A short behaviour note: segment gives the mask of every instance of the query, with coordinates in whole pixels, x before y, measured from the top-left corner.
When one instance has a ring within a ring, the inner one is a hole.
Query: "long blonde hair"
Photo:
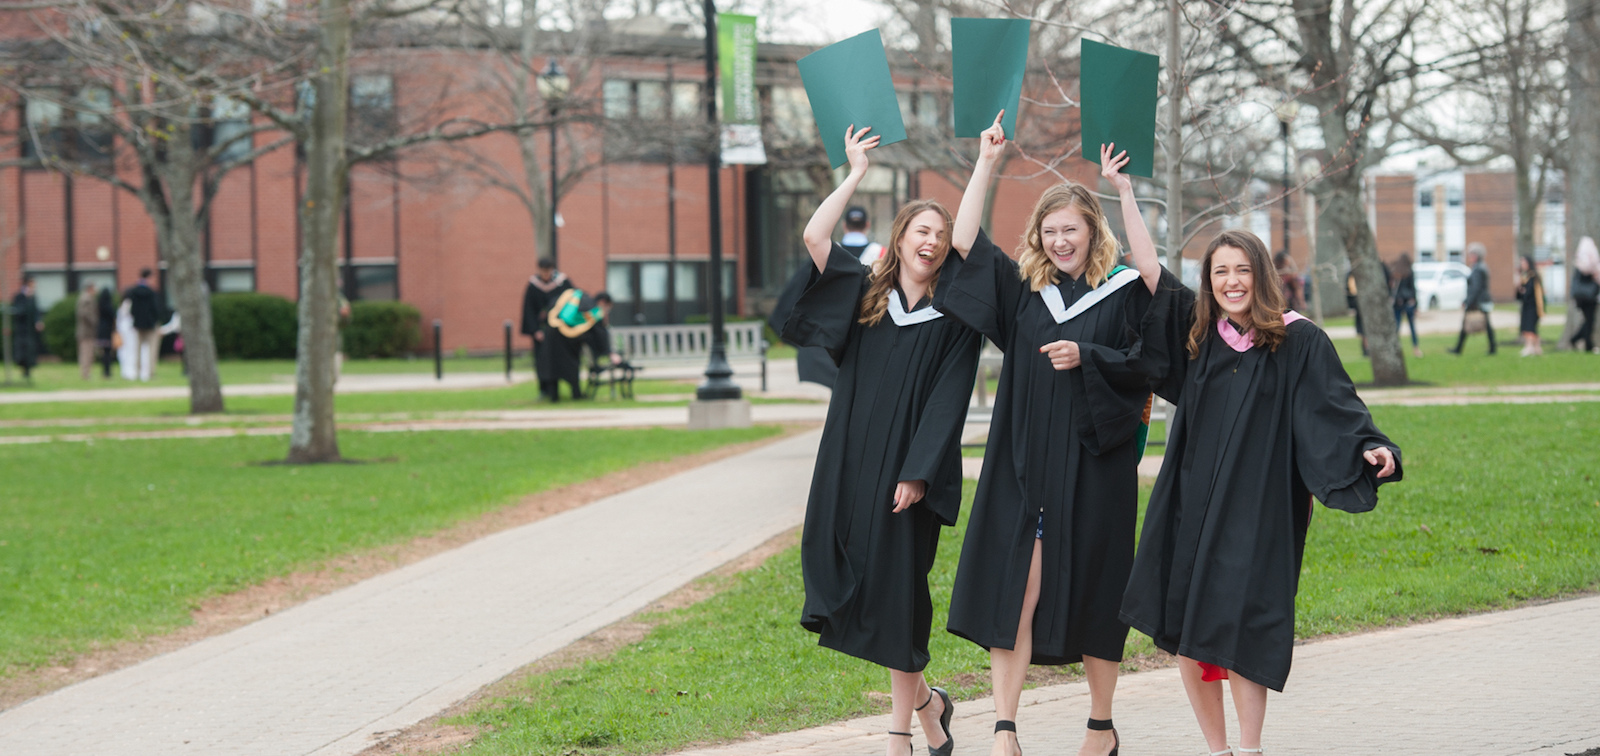
[[[1214,253],[1223,246],[1243,251],[1251,268],[1252,280],[1252,299],[1247,316],[1246,330],[1254,332],[1252,345],[1265,347],[1273,352],[1286,336],[1286,327],[1283,317],[1285,302],[1280,278],[1264,243],[1252,233],[1242,230],[1228,230],[1220,233],[1210,242],[1201,262],[1199,292],[1195,300],[1194,318],[1187,344],[1188,355],[1192,360],[1198,356],[1201,344],[1216,331],[1218,321],[1227,315],[1216,299],[1211,282],[1210,272]]]
[[[1039,291],[1047,285],[1057,283],[1059,279],[1059,271],[1043,248],[1041,227],[1045,217],[1057,211],[1070,207],[1077,209],[1090,226],[1089,258],[1085,273],[1085,279],[1093,289],[1103,282],[1119,257],[1119,246],[1101,205],[1085,186],[1073,182],[1063,182],[1048,188],[1038,199],[1029,218],[1024,239],[1017,247],[1019,275],[1029,286],[1031,291]]]
[[[936,211],[941,217],[945,225],[945,232],[940,240],[937,254],[942,261],[950,249],[950,231],[954,221],[950,212],[936,200],[924,199],[909,202],[897,212],[891,228],[891,243],[873,265],[868,290],[861,303],[860,323],[869,326],[877,325],[887,312],[889,292],[897,284],[900,267],[899,247],[914,218],[923,212],[930,210]],[[935,269],[926,294],[931,297],[936,289],[938,282],[939,270]],[[904,302],[904,306],[909,308],[916,303]]]

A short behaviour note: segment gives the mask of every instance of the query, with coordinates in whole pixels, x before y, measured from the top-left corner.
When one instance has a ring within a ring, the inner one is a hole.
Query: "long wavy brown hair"
[[[862,301],[859,322],[864,325],[876,326],[887,313],[889,293],[897,283],[901,264],[899,253],[900,245],[913,219],[924,211],[932,210],[938,213],[945,225],[945,231],[940,240],[936,255],[941,262],[950,250],[950,231],[954,221],[950,212],[936,200],[924,199],[910,202],[901,208],[895,216],[891,229],[891,242],[889,246],[873,265],[868,290]],[[926,295],[932,296],[938,284],[939,269],[936,268]],[[909,308],[916,303],[904,302],[904,306]]]
[[[1285,305],[1280,278],[1265,244],[1254,234],[1240,229],[1220,232],[1209,244],[1200,265],[1200,288],[1195,303],[1194,318],[1187,344],[1187,350],[1191,359],[1198,356],[1201,344],[1216,330],[1218,321],[1226,315],[1215,295],[1211,282],[1211,272],[1213,257],[1217,250],[1225,247],[1237,249],[1244,253],[1250,266],[1253,280],[1250,307],[1246,314],[1245,330],[1254,332],[1253,344],[1274,351],[1283,342],[1286,332],[1283,316]]]
[[[1043,248],[1041,228],[1045,216],[1069,207],[1076,208],[1090,226],[1089,256],[1084,278],[1092,288],[1097,287],[1116,264],[1119,256],[1119,246],[1100,203],[1087,188],[1074,182],[1063,182],[1052,186],[1043,192],[1029,216],[1025,237],[1016,249],[1020,276],[1034,292],[1059,281],[1060,273]]]

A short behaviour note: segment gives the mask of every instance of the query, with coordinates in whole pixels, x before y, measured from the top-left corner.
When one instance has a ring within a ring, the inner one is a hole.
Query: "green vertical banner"
[[[759,101],[755,82],[757,55],[757,20],[755,16],[719,13],[717,20],[717,45],[720,82],[722,162],[726,164],[766,164],[766,159],[761,134]]]

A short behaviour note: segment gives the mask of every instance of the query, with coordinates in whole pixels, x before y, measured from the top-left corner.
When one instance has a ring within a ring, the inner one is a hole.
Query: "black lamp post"
[[[726,359],[721,238],[720,197],[720,134],[715,95],[717,83],[717,54],[716,8],[713,0],[704,0],[706,85],[703,91],[710,135],[707,147],[710,265],[708,280],[711,310],[712,345],[704,382],[697,387],[696,396],[698,400],[737,400],[742,398],[742,390],[731,378],[733,372]]]
[[[557,125],[556,119],[563,101],[570,87],[570,81],[555,57],[551,55],[546,67],[537,78],[538,89],[546,104],[551,121],[549,139],[549,206],[550,210],[549,227],[549,256],[552,262],[558,262],[558,221]]]

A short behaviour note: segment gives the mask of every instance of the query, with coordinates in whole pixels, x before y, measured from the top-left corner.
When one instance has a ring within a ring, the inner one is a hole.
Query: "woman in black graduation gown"
[[[954,587],[948,630],[990,650],[996,713],[995,756],[1020,753],[1014,721],[1028,665],[1083,663],[1091,694],[1090,719],[1080,754],[1115,754],[1119,740],[1111,725],[1113,697],[1128,628],[1117,616],[1133,554],[1137,508],[1137,470],[1150,392],[1147,377],[1130,368],[1127,357],[1150,295],[1134,270],[1116,267],[1119,248],[1098,201],[1085,187],[1067,182],[1046,190],[1034,207],[1015,262],[983,235],[978,223],[993,164],[1006,147],[998,119],[983,133],[979,156],[959,210],[952,244],[965,258],[944,300],[947,313],[982,333],[1005,352],[981,474]],[[1130,196],[1123,204],[1132,246],[1154,246]]]
[[[1156,393],[1176,404],[1162,468],[1149,501],[1137,556],[1123,602],[1122,618],[1179,658],[1183,683],[1211,752],[1229,754],[1220,680],[1227,677],[1239,719],[1240,753],[1259,753],[1268,688],[1281,691],[1288,675],[1294,639],[1295,598],[1313,495],[1327,506],[1355,513],[1374,508],[1378,484],[1400,480],[1399,449],[1375,427],[1327,336],[1315,324],[1283,309],[1281,290],[1264,244],[1252,234],[1234,229],[1213,239],[1202,261],[1201,291],[1198,296],[1162,269],[1154,253],[1134,256],[1154,300],[1141,327],[1139,360],[1153,376]]]
[[[1519,256],[1518,261],[1519,284],[1516,292],[1520,305],[1520,315],[1519,332],[1524,345],[1520,356],[1535,356],[1543,354],[1539,331],[1540,322],[1544,314],[1545,298],[1541,277],[1531,256]]]
[[[888,252],[870,269],[830,239],[832,231],[867,167],[866,151],[879,141],[847,130],[846,144],[851,170],[844,182],[821,204],[803,232],[814,266],[800,273],[810,277],[782,331],[786,342],[827,349],[839,366],[820,446],[808,503],[801,549],[806,598],[800,623],[820,636],[820,644],[891,669],[892,727],[887,756],[904,756],[910,745],[909,723],[916,710],[933,756],[948,756],[954,745],[947,729],[953,707],[947,694],[926,684],[921,671],[927,664],[932,605],[926,580],[935,556],[940,527],[955,524],[961,497],[959,440],[975,379],[979,337],[932,306],[948,249],[949,212],[932,200],[910,202],[895,218]]]

